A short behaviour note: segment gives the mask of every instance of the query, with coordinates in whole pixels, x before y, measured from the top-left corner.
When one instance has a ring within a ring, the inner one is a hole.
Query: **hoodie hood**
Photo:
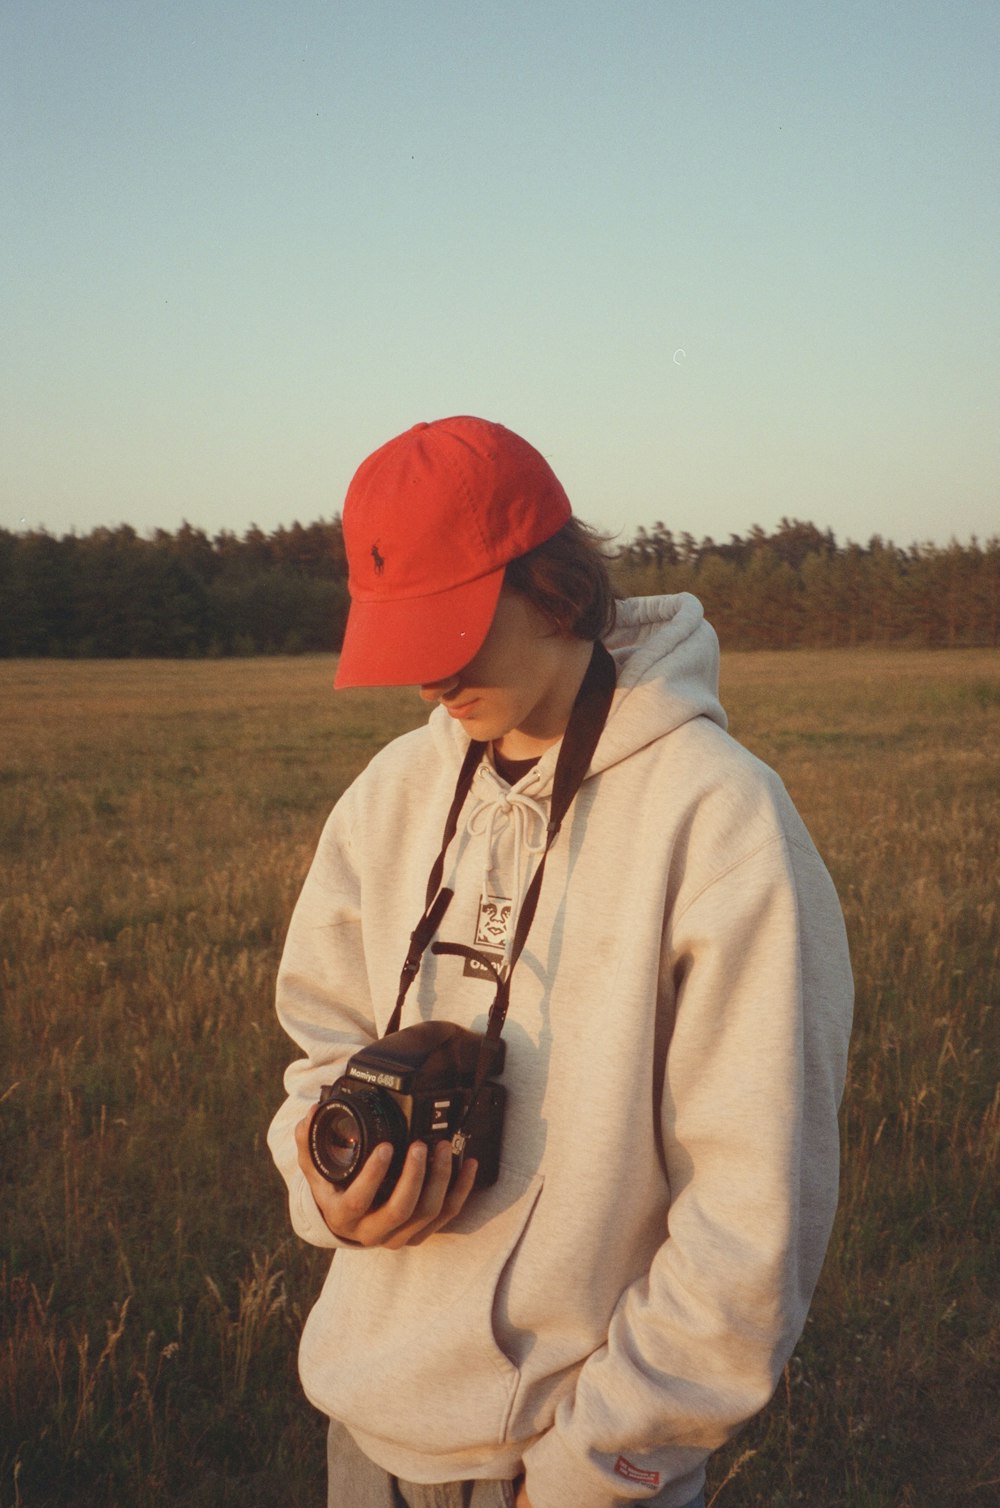
[[[728,721],[718,698],[719,652],[717,636],[705,619],[701,603],[690,593],[619,600],[614,628],[604,641],[616,664],[618,682],[610,713],[587,776],[596,775],[694,718],[705,716],[725,730]],[[442,707],[436,707],[429,720],[436,744],[452,764],[461,760],[468,745],[467,735]],[[528,777],[535,798],[550,794],[559,744],[548,749]]]
[[[605,641],[618,669],[618,685],[611,713],[590,771],[595,774],[696,717],[705,716],[725,731],[728,719],[718,698],[719,650],[717,635],[705,619],[701,603],[690,593],[620,600],[614,629]]]

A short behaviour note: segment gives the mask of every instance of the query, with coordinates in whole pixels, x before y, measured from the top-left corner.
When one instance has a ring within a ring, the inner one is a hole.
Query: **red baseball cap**
[[[469,662],[482,646],[493,619],[507,564],[553,536],[572,515],[567,495],[544,457],[523,439],[501,425],[477,418],[460,416],[417,425],[383,445],[362,463],[348,488],[343,511],[343,532],[349,564],[350,610],[335,683],[336,687],[419,684],[449,677]]]

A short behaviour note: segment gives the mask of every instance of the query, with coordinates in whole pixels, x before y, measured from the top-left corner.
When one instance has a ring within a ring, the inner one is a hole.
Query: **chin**
[[[470,739],[485,743],[498,743],[504,736],[504,730],[488,725],[464,724]]]

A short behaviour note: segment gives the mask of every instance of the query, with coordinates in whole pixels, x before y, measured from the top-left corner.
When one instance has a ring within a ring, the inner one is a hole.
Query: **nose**
[[[425,701],[436,701],[446,696],[457,688],[459,684],[459,677],[456,673],[438,680],[421,684],[419,689],[420,695]]]

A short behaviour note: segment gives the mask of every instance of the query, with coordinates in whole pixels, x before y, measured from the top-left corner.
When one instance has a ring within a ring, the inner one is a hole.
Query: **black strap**
[[[458,819],[472,784],[476,770],[486,749],[485,742],[471,741],[460,770],[452,802],[445,822],[440,851],[431,868],[425,896],[425,910],[412,933],[408,950],[401,972],[396,1002],[384,1036],[398,1029],[405,997],[416,974],[423,954],[439,927],[453,897],[453,890],[441,888],[446,852],[457,830]]]
[[[493,962],[474,949],[459,944],[439,943],[433,946],[434,953],[472,956],[488,964],[498,981],[497,993],[490,1009],[484,1046],[480,1051],[475,1082],[477,1090],[485,1080],[489,1058],[485,1041],[500,1039],[509,1004],[512,971],[523,950],[537,907],[547,856],[589,768],[609,712],[616,683],[616,668],[612,657],[601,641],[595,641],[586,674],[576,697],[557,758],[544,851],[528,889],[516,923],[509,965],[502,975]],[[429,875],[424,913],[415,927],[400,977],[399,992],[385,1035],[398,1029],[405,997],[419,968],[420,959],[440,925],[454,892],[440,888],[446,854],[457,829],[458,819],[486,746],[473,740],[466,753],[444,828],[441,848]]]
[[[600,641],[596,641],[586,676],[576,699],[557,760],[545,849],[533,876],[517,919],[508,968],[502,973],[490,962],[491,970],[498,979],[497,991],[489,1014],[486,1033],[478,1056],[472,1103],[485,1080],[492,1057],[485,1044],[500,1038],[509,1006],[513,970],[523,950],[536,912],[547,858],[570,806],[586,776],[609,712],[616,683],[616,671],[613,658]],[[474,954],[480,962],[486,962],[484,955],[456,944],[438,943],[431,949],[436,953]]]
[[[429,875],[425,899],[425,913],[430,910],[432,901],[437,896],[442,880],[446,852],[457,830],[458,819],[471,787],[475,773],[487,748],[484,742],[471,741],[460,770],[451,806],[447,815],[443,833],[441,848]]]
[[[548,855],[557,837],[570,806],[586,776],[609,712],[616,683],[616,672],[613,658],[600,641],[596,641],[588,670],[573,708],[556,764],[546,844],[518,915],[508,966],[491,1009],[486,1034],[494,1039],[500,1036],[509,1004],[511,976],[525,945],[536,911]]]

